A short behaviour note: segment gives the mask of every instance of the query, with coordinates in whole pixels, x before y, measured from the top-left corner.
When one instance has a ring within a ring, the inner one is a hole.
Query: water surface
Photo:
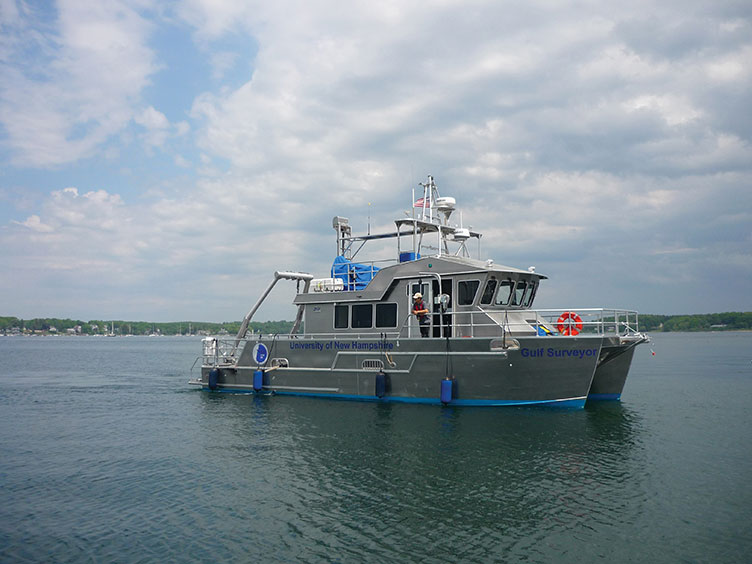
[[[752,440],[749,402],[752,397],[752,333],[656,334],[652,345],[639,347],[621,403],[599,403],[574,411],[533,408],[460,408],[207,393],[186,386],[201,341],[188,338],[0,338],[0,562],[97,562],[208,561],[333,562],[371,561],[470,562],[748,562],[752,549]]]

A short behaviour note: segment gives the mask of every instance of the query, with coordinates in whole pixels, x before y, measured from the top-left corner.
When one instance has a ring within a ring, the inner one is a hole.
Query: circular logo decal
[[[262,343],[258,343],[254,346],[253,353],[253,357],[255,361],[259,364],[264,364],[268,357],[268,350],[266,346]]]

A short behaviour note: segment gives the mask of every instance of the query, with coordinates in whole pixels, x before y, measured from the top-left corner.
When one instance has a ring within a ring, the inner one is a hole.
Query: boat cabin
[[[500,334],[500,322],[509,322],[509,317],[519,318],[521,312],[532,307],[540,280],[547,278],[533,270],[522,270],[471,258],[466,243],[473,238],[480,242],[481,234],[458,225],[450,225],[449,219],[456,206],[453,198],[440,197],[430,175],[422,197],[414,203],[413,217],[396,219],[396,232],[354,237],[348,219],[339,216],[332,219],[337,235],[337,252],[330,278],[312,280],[293,302],[299,306],[298,318],[304,320],[306,334],[362,334],[397,333],[401,336],[417,336],[417,322],[411,314],[414,294],[421,293],[430,313],[431,337],[493,336]],[[387,266],[379,267],[374,263],[355,262],[355,257],[367,241],[394,237],[397,241],[397,258]],[[427,249],[433,253],[429,256],[420,256]],[[404,239],[412,242],[404,250]]]
[[[406,336],[415,335],[416,322],[411,317],[414,293],[421,293],[431,313],[432,337],[480,336],[477,325],[492,325],[481,322],[483,317],[500,317],[531,308],[540,280],[547,277],[536,273],[469,259],[450,256],[432,256],[381,268],[363,289],[344,290],[334,284],[318,285],[319,291],[297,294],[294,303],[303,309],[306,333],[326,334],[369,333],[399,333]],[[493,330],[487,336],[499,333]],[[318,288],[314,280],[312,286]]]

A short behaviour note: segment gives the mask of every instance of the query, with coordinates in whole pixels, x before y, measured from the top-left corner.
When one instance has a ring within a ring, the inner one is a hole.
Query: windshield
[[[490,304],[493,298],[494,293],[497,285],[497,281],[494,277],[488,280],[481,299],[481,304]]]
[[[521,281],[517,281],[513,295],[512,305],[520,305],[523,303],[523,299],[524,295],[527,285],[524,280],[519,280]]]
[[[537,284],[531,281],[529,285],[527,294],[524,303],[524,307],[531,307],[533,302],[537,286]]]
[[[498,291],[496,296],[495,305],[509,305],[513,287],[513,283],[509,278],[500,282]]]

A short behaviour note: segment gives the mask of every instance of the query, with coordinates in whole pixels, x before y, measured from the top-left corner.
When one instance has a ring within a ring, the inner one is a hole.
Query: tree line
[[[217,323],[188,321],[159,323],[140,321],[106,320],[82,320],[51,318],[22,319],[14,317],[0,317],[0,333],[6,334],[19,333],[51,333],[66,334],[71,332],[84,335],[107,334],[124,335],[128,334],[139,335],[199,335],[236,334],[242,322],[238,321]],[[738,330],[752,330],[752,312],[728,312],[708,314],[670,315],[640,314],[639,318],[640,330],[656,332],[677,332]],[[255,333],[272,334],[286,334],[292,329],[293,321],[277,321],[251,322],[250,327]]]
[[[728,312],[724,313],[679,315],[665,315],[639,314],[639,320],[640,330],[658,332],[685,332],[708,331],[739,330],[752,330],[752,312]]]
[[[156,323],[154,322],[115,320],[87,320],[52,318],[43,318],[23,319],[15,317],[0,317],[0,333],[8,334],[15,333],[45,333],[93,335],[152,335],[198,335],[237,334],[242,321],[225,322],[219,323],[189,321]],[[248,326],[256,333],[272,334],[289,333],[293,325],[293,321],[267,321],[263,322],[253,322]]]

